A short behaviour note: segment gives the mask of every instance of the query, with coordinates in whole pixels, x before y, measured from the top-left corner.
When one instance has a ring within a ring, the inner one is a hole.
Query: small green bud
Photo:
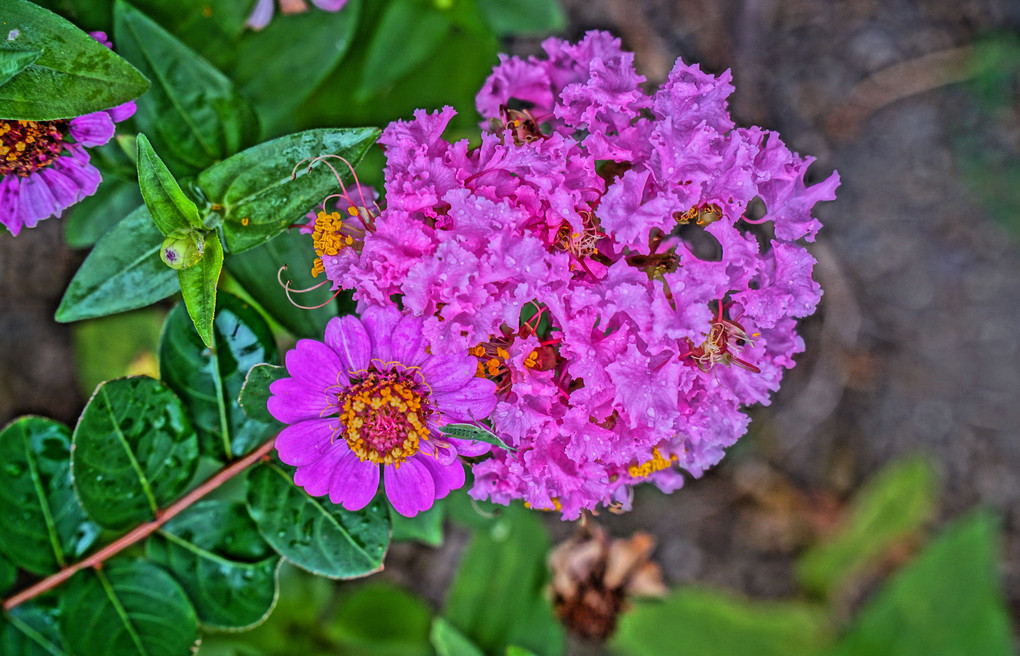
[[[204,253],[205,239],[205,233],[192,229],[178,229],[170,233],[163,241],[160,252],[163,262],[172,269],[179,270],[186,269],[198,263]]]

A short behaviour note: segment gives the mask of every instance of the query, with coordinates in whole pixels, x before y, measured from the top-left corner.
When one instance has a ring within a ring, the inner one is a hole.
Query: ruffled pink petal
[[[345,443],[336,442],[333,449],[328,450],[322,457],[310,464],[298,468],[294,477],[295,484],[304,488],[307,493],[312,496],[323,496],[329,492],[332,479],[340,462],[351,453]]]
[[[255,30],[262,30],[271,20],[274,13],[274,0],[258,0],[254,8],[248,18],[245,24],[248,27]]]
[[[359,319],[353,316],[348,315],[343,317],[334,318],[328,323],[325,333],[325,343],[337,354],[342,367],[345,372],[352,372],[367,369],[371,356],[371,341],[365,327]]]
[[[347,4],[348,0],[312,0],[313,4],[320,9],[330,12],[335,12],[339,11]]]
[[[458,459],[448,464],[442,464],[429,457],[416,456],[412,458],[421,461],[432,475],[435,488],[435,499],[441,499],[448,495],[450,491],[458,489],[464,485],[465,481],[464,464]]]
[[[334,428],[339,422],[336,417],[313,419],[296,423],[283,429],[276,438],[275,445],[281,459],[284,463],[295,466],[306,466],[318,460],[331,448],[336,447],[343,439],[334,440]]]
[[[491,414],[496,404],[495,390],[496,386],[493,381],[481,378],[473,378],[462,387],[451,391],[433,391],[432,399],[442,416],[449,421],[475,421],[484,419]]]
[[[470,356],[459,357],[453,356],[434,356],[422,365],[422,375],[433,392],[445,392],[459,389],[474,377],[477,371],[477,360]]]
[[[0,181],[0,221],[14,236],[18,235],[24,223],[20,213],[20,178],[16,176],[9,176]]]
[[[94,147],[103,145],[111,140],[115,132],[115,126],[112,118],[107,112],[101,111],[77,117],[71,120],[69,127],[70,134],[80,144],[87,147]]]
[[[413,517],[419,512],[426,510],[434,504],[436,492],[436,487],[430,470],[416,458],[412,458],[405,461],[398,467],[391,466],[385,468],[384,477],[384,487],[388,498],[396,511],[405,517]]]
[[[367,461],[363,461],[352,452],[348,451],[346,455],[339,463],[334,474],[330,487],[329,497],[332,502],[352,511],[360,510],[370,503],[378,490],[380,474],[380,465]]]
[[[323,389],[311,387],[293,378],[286,378],[273,382],[270,386],[271,395],[267,402],[267,408],[274,418],[283,423],[292,424],[301,421],[320,418],[336,404],[336,397],[327,393]]]
[[[391,342],[393,332],[401,317],[400,312],[393,307],[373,306],[361,313],[361,319],[369,335],[372,346],[372,358],[387,362],[393,361]]]
[[[343,366],[337,354],[324,343],[309,339],[303,339],[298,341],[294,349],[287,353],[285,359],[288,372],[291,376],[312,388],[324,391],[341,385],[346,386],[347,380]]]
[[[391,354],[393,360],[402,364],[412,366],[420,365],[428,356],[426,349],[426,342],[422,328],[424,323],[422,318],[411,315],[404,315],[394,328],[391,339]]]
[[[44,178],[36,173],[25,178],[21,184],[20,205],[21,214],[25,227],[33,228],[43,219],[59,214],[63,208],[59,206],[54,196]]]

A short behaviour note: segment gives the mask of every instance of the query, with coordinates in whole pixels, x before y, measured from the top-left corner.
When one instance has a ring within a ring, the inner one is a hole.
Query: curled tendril
[[[321,308],[327,305],[331,302],[338,296],[342,289],[337,289],[330,298],[318,305],[314,306],[307,306],[299,304],[291,297],[291,293],[305,293],[313,291],[331,281],[325,280],[311,287],[304,289],[291,289],[291,281],[283,281],[282,276],[283,272],[288,269],[287,265],[283,265],[278,271],[277,277],[279,284],[283,287],[288,300],[294,307],[306,310],[312,310]]]

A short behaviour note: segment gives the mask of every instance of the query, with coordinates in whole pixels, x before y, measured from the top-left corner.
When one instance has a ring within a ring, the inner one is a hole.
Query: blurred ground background
[[[792,560],[805,543],[837,523],[846,498],[882,464],[913,452],[931,455],[940,475],[941,521],[980,504],[998,510],[1006,533],[1002,574],[1015,625],[1020,618],[1020,355],[1015,335],[1020,318],[1020,105],[1015,54],[1020,33],[1020,4],[1014,0],[850,0],[838,3],[819,0],[565,0],[571,41],[593,28],[612,30],[637,54],[637,68],[653,82],[662,81],[678,55],[716,74],[731,67],[736,91],[730,105],[736,122],[779,130],[792,149],[818,158],[810,173],[818,181],[837,168],[843,181],[838,200],[815,208],[825,227],[812,249],[825,293],[819,313],[802,327],[808,345],[771,407],[754,410],[751,430],[716,470],[670,497],[644,490],[630,515],[598,517],[614,536],[647,529],[658,537],[657,559],[669,584],[703,581],[758,598],[785,598],[795,593]],[[19,413],[44,413],[73,425],[84,401],[74,378],[71,330],[52,321],[53,311],[83,254],[65,248],[59,220],[0,241],[0,426]],[[439,603],[466,537],[455,530],[438,551],[408,544],[394,545],[385,573]],[[520,40],[511,45],[517,54],[539,53],[538,41]],[[566,538],[574,528],[549,518],[556,539]]]

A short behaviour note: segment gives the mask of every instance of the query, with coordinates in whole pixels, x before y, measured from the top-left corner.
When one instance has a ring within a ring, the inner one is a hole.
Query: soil
[[[817,157],[809,176],[821,181],[835,168],[844,180],[836,201],[815,208],[825,227],[810,249],[818,260],[817,276],[826,292],[818,314],[802,325],[807,347],[770,407],[754,409],[751,431],[715,470],[671,496],[643,490],[629,515],[598,517],[611,534],[624,537],[639,529],[653,531],[660,545],[654,556],[670,585],[699,581],[760,598],[787,598],[797,593],[791,563],[806,542],[838,521],[844,500],[884,464],[914,452],[930,455],[940,475],[939,524],[978,505],[998,511],[1006,534],[1001,573],[1015,623],[1020,617],[1020,352],[1014,333],[1020,320],[1020,242],[1006,221],[1020,183],[1005,176],[1020,163],[1020,104],[1015,75],[1006,95],[986,97],[976,93],[974,65],[985,42],[1020,32],[1020,3],[1009,0],[716,0],[566,0],[570,40],[595,27],[615,32],[636,55],[637,67],[652,83],[663,80],[677,55],[715,74],[732,68],[736,90],[730,105],[738,125],[756,124],[779,131],[794,150]],[[81,256],[63,246],[59,221],[48,221],[16,238],[0,238],[0,425],[19,413],[43,413],[73,424],[83,403],[75,385],[68,327],[52,322],[55,307]],[[387,563],[387,576],[407,582],[438,605],[466,535],[455,530],[439,550],[397,544]],[[539,53],[538,41],[518,40],[510,48],[517,54]],[[549,518],[556,539],[566,539],[574,527]],[[590,654],[593,646],[575,642],[572,651]],[[861,602],[864,592],[846,601],[848,609]]]

